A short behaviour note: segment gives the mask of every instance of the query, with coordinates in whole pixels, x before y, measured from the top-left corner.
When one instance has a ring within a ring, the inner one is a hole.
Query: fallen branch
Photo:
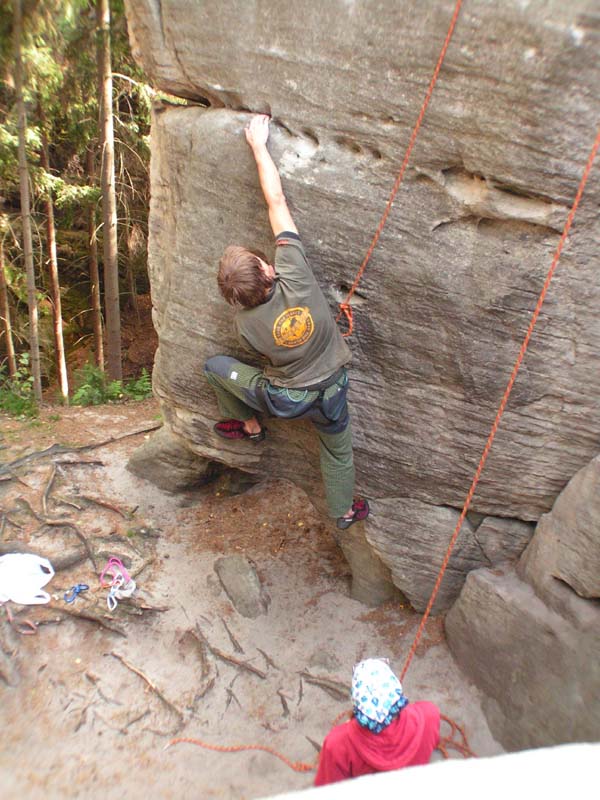
[[[131,573],[130,573],[132,578],[135,578],[139,576],[139,574],[156,561],[156,558],[152,557],[144,562],[138,569]],[[167,610],[166,608],[163,610]],[[159,609],[162,610],[164,609]]]
[[[315,676],[306,671],[302,671],[300,674],[302,678],[308,682],[321,688],[336,700],[348,700],[350,693],[350,688],[344,684],[334,680],[325,677]]]
[[[82,611],[77,611],[74,609],[60,607],[62,608],[52,608],[58,612],[58,613],[96,623],[101,627],[113,633],[115,633],[127,639],[127,633],[117,625],[106,621],[101,617]]]
[[[242,661],[212,645],[204,635],[197,624],[196,627],[196,632],[191,631],[192,635],[196,635],[198,639],[202,642],[215,657],[238,668],[245,670],[254,674],[262,679],[266,679],[267,673],[259,669],[246,661]]]
[[[115,505],[107,501],[105,501],[99,498],[93,498],[95,497],[81,495],[81,499],[90,503],[107,509],[119,514],[122,518],[126,519],[130,519],[130,515],[125,512],[121,509]]]
[[[226,687],[227,699],[224,713],[227,711],[232,701],[235,700],[239,708],[242,709],[242,705],[230,686]]]
[[[48,513],[47,504],[57,472],[57,469],[55,465],[53,465],[51,470],[47,484],[42,496],[42,508],[44,516],[47,517]]]
[[[130,726],[143,719],[150,714],[149,708],[147,710],[136,716],[127,722],[125,724],[121,729],[119,729],[122,734],[126,735]]]
[[[94,703],[90,702],[85,706],[81,712],[79,719],[74,729],[74,733],[77,733],[82,726],[84,725],[87,720],[87,713],[90,707]]]
[[[113,651],[108,654],[118,660],[128,669],[141,678],[163,703],[168,708],[176,715],[181,727],[184,722],[184,715],[172,702],[168,700],[159,688],[155,685],[153,681],[149,678],[140,670],[128,661],[121,655]]]
[[[227,663],[256,675],[262,679],[266,679],[267,673],[259,669],[246,661],[242,661],[220,650],[219,648],[209,645],[210,649],[214,656]]]
[[[9,474],[15,469],[31,461],[55,455],[70,453],[83,452],[89,450],[96,449],[120,440],[155,430],[162,427],[163,422],[156,422],[149,426],[118,436],[107,439],[96,443],[79,446],[69,447],[56,443],[41,451],[35,451],[14,461],[0,467],[0,475]]]
[[[261,654],[264,658],[268,666],[270,666],[274,669],[280,671],[280,669],[266,652],[260,648],[256,647],[257,651],[261,653]]]
[[[53,460],[53,463],[58,466],[77,466],[81,465],[94,466],[104,466],[104,462],[100,460],[62,460],[64,461]]]
[[[320,744],[319,744],[311,738],[309,736],[305,735],[305,737],[310,744],[314,747],[318,754],[321,750],[322,749]]]
[[[70,520],[44,520],[44,524],[42,527],[46,526],[53,527],[61,527],[68,528],[73,531],[79,540],[81,541],[85,548],[87,555],[91,562],[95,571],[98,572],[98,567],[93,550],[87,539],[75,524]]]
[[[103,701],[109,704],[113,704],[119,706],[124,705],[119,701],[104,694],[102,690],[99,685],[100,681],[100,677],[89,671],[85,671],[85,676],[94,686],[97,693]]]
[[[290,713],[289,708],[287,701],[290,698],[285,695],[281,689],[276,691],[280,699],[282,704],[283,710],[283,716],[288,717]]]
[[[206,652],[209,647],[208,643],[201,633],[200,634],[193,630],[189,630],[185,633],[190,636],[198,646],[200,654],[201,672],[201,680],[205,680],[210,674],[210,669],[206,655]]]
[[[33,508],[27,499],[21,496],[20,496],[15,499],[15,504],[22,506],[32,517],[38,521],[42,522],[46,521],[44,517],[40,516]]]
[[[14,527],[19,530],[23,530],[23,526],[16,522],[6,513],[4,515],[7,524],[8,524]]]
[[[130,598],[130,602],[129,605],[134,607],[142,611],[146,611],[154,613],[162,613],[170,610],[171,607],[167,606],[154,606],[146,604],[141,601],[139,602],[135,602],[134,598]]]
[[[63,497],[55,496],[55,503],[62,504],[73,508],[78,511],[82,511],[83,507]]]
[[[243,649],[233,634],[224,618],[220,617],[223,625],[228,635],[233,646],[235,651],[239,653],[244,653]]]
[[[26,487],[31,489],[31,486],[20,477],[9,472],[7,475],[0,476],[0,482],[6,482],[14,480],[20,483]]]

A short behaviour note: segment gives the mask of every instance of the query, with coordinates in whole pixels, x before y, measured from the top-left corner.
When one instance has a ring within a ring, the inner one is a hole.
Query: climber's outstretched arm
[[[298,232],[289,211],[278,171],[267,148],[267,142],[269,134],[269,117],[265,115],[255,115],[245,129],[246,138],[252,150],[257,166],[260,184],[268,207],[269,221],[275,236],[284,231]]]

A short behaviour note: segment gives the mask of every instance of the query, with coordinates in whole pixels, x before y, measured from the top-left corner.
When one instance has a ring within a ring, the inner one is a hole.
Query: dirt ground
[[[311,786],[315,773],[294,771],[272,755],[258,751],[231,753],[212,752],[186,742],[164,748],[174,738],[193,737],[215,745],[256,744],[274,748],[293,761],[315,761],[319,745],[337,715],[350,707],[344,694],[355,662],[366,656],[387,656],[399,673],[418,623],[418,615],[396,603],[372,611],[349,597],[349,567],[303,492],[282,480],[259,484],[244,494],[232,495],[218,481],[193,494],[172,496],[127,472],[127,457],[161,421],[155,401],[94,408],[45,408],[38,421],[24,422],[1,417],[0,460],[1,554],[24,549],[48,556],[57,572],[46,588],[52,596],[50,605],[21,607],[11,603],[13,627],[0,609],[0,782],[3,798],[95,798],[115,794],[122,798],[258,798]],[[460,673],[445,644],[441,619],[432,619],[407,676],[404,690],[411,700],[431,699],[466,730],[472,750],[483,756],[501,752],[482,715],[479,695]],[[253,620],[240,616],[228,598],[213,567],[218,557],[241,552],[253,561],[269,601],[267,612]],[[121,558],[138,583],[135,595],[109,614],[98,574],[111,554]],[[25,461],[7,472],[2,466],[59,442],[67,449]],[[68,606],[62,594],[79,581],[91,587]],[[36,635],[25,635],[25,618],[36,624]]]

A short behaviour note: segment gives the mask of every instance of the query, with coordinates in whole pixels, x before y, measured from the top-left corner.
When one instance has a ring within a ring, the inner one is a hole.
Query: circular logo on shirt
[[[276,344],[280,346],[289,347],[296,347],[301,345],[308,341],[314,332],[314,323],[308,307],[296,307],[287,309],[281,314],[276,319],[273,326],[273,336]]]

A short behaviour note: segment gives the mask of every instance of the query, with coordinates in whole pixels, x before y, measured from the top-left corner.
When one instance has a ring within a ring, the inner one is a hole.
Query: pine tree
[[[98,50],[99,92],[100,96],[101,170],[104,258],[104,279],[108,374],[111,379],[118,380],[122,378],[120,311],[118,260],[117,222],[114,164],[114,137],[112,99],[112,84],[110,30],[110,9],[108,0],[97,0]]]
[[[59,380],[59,388],[64,403],[68,401],[69,392],[63,333],[62,308],[57,256],[56,237],[53,200],[51,191],[47,190],[45,194],[48,264],[52,303],[54,341],[55,345],[55,357],[56,369]],[[48,140],[45,125],[44,115],[42,109],[41,114],[42,134],[41,163],[44,170],[49,174],[50,170]]]
[[[88,232],[89,254],[90,293],[94,342],[95,363],[98,368],[104,371],[104,355],[103,332],[98,262],[98,254],[96,230],[96,202],[91,202],[88,208]],[[95,159],[93,146],[89,146],[86,150],[86,165],[89,184],[95,187]]]
[[[22,7],[21,0],[13,0],[13,33],[15,68],[15,93],[18,112],[18,154],[24,258],[27,278],[27,288],[29,315],[29,332],[30,360],[32,372],[34,397],[38,403],[42,400],[41,374],[38,323],[38,304],[34,270],[29,185],[29,177],[26,152],[26,137],[27,123],[23,90],[22,35]]]
[[[17,372],[16,361],[12,330],[11,316],[5,268],[5,260],[4,237],[0,231],[0,312],[5,340],[5,346],[7,355],[8,367],[8,371],[10,378],[15,378]]]

